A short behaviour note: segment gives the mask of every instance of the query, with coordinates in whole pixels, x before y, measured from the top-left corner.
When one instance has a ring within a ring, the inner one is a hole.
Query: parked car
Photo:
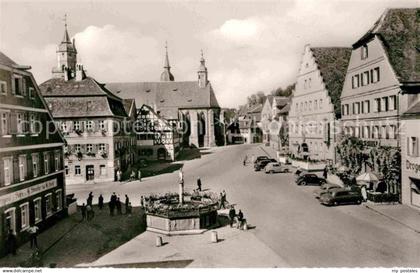
[[[270,162],[265,166],[264,171],[265,169],[265,173],[282,173],[289,172],[289,171],[288,167],[284,167],[286,166],[279,164],[281,163],[274,162]]]
[[[315,174],[307,173],[302,175],[301,174],[298,178],[297,176],[296,183],[298,185],[305,185],[312,184],[321,185],[327,182],[326,181],[324,178],[321,178],[319,177]]]
[[[360,192],[360,191],[354,189],[340,188],[335,188],[325,193],[320,196],[319,201],[323,204],[329,206],[333,205],[346,204],[361,204],[363,200],[363,198]]]
[[[331,190],[332,189],[339,188],[343,188],[340,186],[335,184],[329,183],[324,183],[326,184],[322,184],[319,189],[314,190],[313,194],[315,197],[315,198],[319,199],[321,195]]]
[[[260,161],[269,159],[269,157],[267,156],[258,156],[254,161],[253,163],[255,164],[259,162]]]
[[[261,171],[259,170],[264,169],[267,164],[271,162],[277,162],[276,160],[272,159],[263,159],[265,160],[258,161],[258,162],[254,164],[254,170],[257,171]]]

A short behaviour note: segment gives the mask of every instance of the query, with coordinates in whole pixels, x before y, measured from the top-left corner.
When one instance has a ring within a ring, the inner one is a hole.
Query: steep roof
[[[123,105],[125,110],[127,114],[129,114],[131,109],[132,109],[132,106],[134,106],[135,100],[133,99],[123,99]]]
[[[319,69],[330,98],[334,107],[336,117],[340,117],[340,98],[346,74],[351,53],[351,48],[339,47],[312,47],[311,49],[314,57]]]
[[[16,65],[16,63],[2,52],[0,50],[0,64],[7,66],[12,66]]]
[[[279,96],[275,96],[274,99],[276,103],[277,109],[281,109],[285,107],[288,103],[290,100],[290,98],[289,97]]]
[[[420,101],[418,101],[405,111],[402,115],[404,117],[414,116],[418,116],[420,113]]]
[[[399,9],[388,9],[383,14],[375,23],[372,28],[353,45],[353,48],[357,48],[364,44],[376,35],[380,38],[383,43],[389,60],[401,83],[412,82],[420,82],[420,8],[401,8]]]
[[[288,103],[277,113],[280,115],[288,114],[288,113],[290,110],[290,103]]]
[[[212,87],[211,87],[210,83],[204,88],[200,88],[197,81],[190,81],[178,82],[170,81],[168,82],[143,82],[121,83],[107,83],[107,87],[115,94],[123,98],[134,98],[137,105],[141,105],[145,104],[155,107],[159,111],[161,116],[167,119],[178,119],[178,109],[209,108],[220,108]]]
[[[122,99],[115,95],[105,88],[104,84],[99,83],[91,77],[87,77],[78,82],[74,79],[66,81],[61,78],[52,78],[43,83],[39,86],[42,94],[45,99],[51,107],[51,111],[54,118],[75,117],[114,116],[128,117],[124,107]]]

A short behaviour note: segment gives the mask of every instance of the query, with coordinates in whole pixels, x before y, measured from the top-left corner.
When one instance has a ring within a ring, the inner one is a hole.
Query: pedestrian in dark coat
[[[90,192],[87,199],[87,205],[93,206],[92,205],[93,199],[93,194],[94,193]]]
[[[125,198],[125,213],[128,214],[128,209],[130,202],[129,203],[129,198],[126,193]]]
[[[234,226],[233,225],[234,219],[236,216],[236,212],[233,206],[232,206],[230,210],[229,211],[230,227]]]
[[[98,206],[100,210],[102,210],[104,203],[104,199],[101,193],[100,196],[98,198]]]
[[[117,212],[120,216],[122,213],[122,207],[121,202],[119,197],[117,197],[116,206]]]
[[[144,205],[144,198],[142,195],[140,201],[140,205],[143,209]]]
[[[13,231],[13,230],[10,229],[8,235],[6,243],[7,242],[6,250],[7,248],[8,252],[14,254],[12,255],[16,255],[17,241],[16,236]]]
[[[225,199],[223,198],[225,198],[223,194],[224,193],[220,193],[220,207],[218,208],[222,209],[221,208],[225,209],[226,208],[225,205]]]
[[[82,221],[85,220],[87,215],[86,216],[87,210],[85,204],[86,203],[83,203],[81,209],[82,217]]]
[[[328,173],[327,167],[325,167],[323,171],[323,176],[326,180],[327,179]]]
[[[200,177],[198,177],[197,182],[197,187],[198,191],[202,191],[202,187],[201,189],[202,186],[202,183]]]
[[[241,229],[241,228],[243,224],[244,218],[243,214],[241,210],[239,210],[237,218],[238,220],[238,227],[236,228],[240,229]]]
[[[114,215],[114,211],[116,207],[117,196],[116,195],[114,191],[113,194],[111,196],[109,204],[110,210],[110,215],[112,216]]]

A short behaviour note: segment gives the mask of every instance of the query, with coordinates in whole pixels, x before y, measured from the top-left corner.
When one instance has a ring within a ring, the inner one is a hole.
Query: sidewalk
[[[202,268],[215,267],[219,268],[246,267],[287,267],[285,261],[259,240],[255,235],[256,229],[245,231],[227,226],[214,230],[218,232],[219,243],[211,243],[211,234],[209,231],[199,235],[173,236],[166,236],[153,233],[147,231],[92,263],[79,264],[78,267],[161,267],[185,267]],[[162,236],[164,245],[160,247],[155,247],[155,241],[157,236]]]
[[[404,226],[420,234],[420,211],[405,205],[400,204],[396,205],[377,204],[369,202],[364,204],[365,207],[372,210],[381,215],[399,223]]]
[[[73,230],[81,221],[69,217],[60,221],[55,224],[38,235],[37,239],[40,249],[41,253],[45,253],[59,241],[64,236]],[[8,255],[0,259],[0,267],[11,267],[24,266],[29,260],[34,251],[35,250],[30,248],[30,243],[28,242],[17,248],[17,256]],[[45,264],[44,266],[49,266],[49,264]]]

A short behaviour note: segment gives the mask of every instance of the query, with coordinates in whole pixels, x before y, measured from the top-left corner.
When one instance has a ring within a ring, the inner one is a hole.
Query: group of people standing
[[[138,171],[132,170],[130,174],[129,181],[133,181],[137,179],[138,179],[140,182],[142,178],[142,174],[140,169],[136,170]],[[118,168],[115,175],[116,181],[122,182],[123,180],[122,175],[123,175],[121,170],[119,169]]]
[[[93,219],[95,214],[93,208],[93,197],[94,197],[91,191],[88,196],[86,204],[83,202],[81,209],[82,217],[82,221],[87,220],[89,221]],[[112,193],[109,203],[108,203],[111,217],[115,215],[115,210],[118,215],[123,215],[122,206],[123,204],[120,199],[119,195],[117,196],[115,192]],[[131,215],[132,211],[132,206],[129,198],[127,194],[125,194],[125,214]],[[98,207],[101,211],[104,207],[104,198],[101,193],[98,198]]]
[[[6,242],[6,250],[13,255],[17,255],[17,240],[15,232],[11,229],[8,232],[8,236]],[[30,240],[30,249],[35,248],[35,252],[39,250],[38,242],[37,238],[39,230],[39,227],[35,225],[31,225],[27,230],[29,234]]]
[[[238,215],[237,213],[236,215],[236,211],[234,207],[235,206],[231,206],[230,211],[229,209],[229,213],[230,227],[232,228],[235,221],[236,219],[237,224],[237,228],[240,229],[246,224],[246,220],[244,217],[243,212],[239,209]]]

